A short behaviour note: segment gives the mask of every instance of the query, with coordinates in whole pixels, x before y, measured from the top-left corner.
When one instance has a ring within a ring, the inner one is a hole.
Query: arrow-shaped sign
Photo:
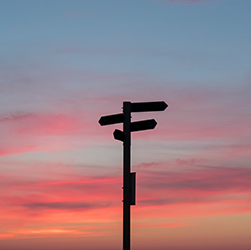
[[[122,141],[124,141],[124,136],[125,138],[124,134],[125,133],[120,130],[116,129],[113,133],[114,139]]]
[[[153,119],[149,119],[151,120],[145,120],[136,122],[132,122],[130,125],[130,128],[131,132],[139,131],[143,130],[154,129],[157,124],[157,122]]]
[[[169,106],[163,101],[159,101],[161,102],[147,102],[131,103],[131,112],[144,112],[159,111],[163,111]]]
[[[122,113],[120,114],[110,115],[106,116],[102,116],[99,121],[99,124],[102,126],[114,124],[118,123],[122,123],[124,120],[124,114]]]

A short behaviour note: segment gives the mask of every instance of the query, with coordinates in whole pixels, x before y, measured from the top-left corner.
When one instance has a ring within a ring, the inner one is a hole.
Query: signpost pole
[[[123,102],[123,111],[124,117],[123,128],[125,139],[124,137],[123,148],[123,201],[123,250],[130,250],[130,220],[131,220],[130,216],[131,190],[131,179],[130,177],[131,159],[130,153],[131,149],[131,133],[130,129],[131,119],[131,102]]]
[[[136,204],[135,190],[136,186],[136,173],[131,173],[131,132],[147,130],[154,129],[157,124],[157,122],[153,119],[141,121],[131,122],[131,112],[145,112],[160,111],[164,111],[168,106],[164,101],[156,102],[148,102],[132,103],[128,101],[123,102],[123,113],[105,116],[102,116],[99,120],[99,124],[103,126],[120,123],[124,122],[123,123],[123,131],[118,130],[116,129],[113,134],[115,139],[118,140],[123,141],[123,250],[130,250],[130,240],[131,236],[130,229],[131,220],[130,211],[130,206]]]

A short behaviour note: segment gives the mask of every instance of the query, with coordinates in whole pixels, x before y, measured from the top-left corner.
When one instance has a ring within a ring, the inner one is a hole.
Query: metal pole
[[[131,164],[130,154],[131,138],[130,126],[131,120],[131,102],[123,102],[123,115],[124,113],[123,131],[125,136],[123,146],[123,200],[123,250],[130,250],[130,217],[131,189],[130,166]]]

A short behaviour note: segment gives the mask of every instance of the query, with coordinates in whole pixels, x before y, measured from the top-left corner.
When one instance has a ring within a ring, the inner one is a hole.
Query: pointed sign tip
[[[164,102],[163,103],[164,111],[168,106],[168,104]]]

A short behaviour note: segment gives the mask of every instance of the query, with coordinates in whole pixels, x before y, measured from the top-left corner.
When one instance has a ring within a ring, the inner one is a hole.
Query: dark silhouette
[[[136,205],[136,172],[131,173],[131,152],[130,148],[131,144],[131,132],[152,129],[154,129],[157,123],[154,119],[147,120],[134,122],[131,122],[131,112],[139,112],[160,111],[164,111],[168,106],[164,101],[160,102],[151,102],[133,103],[126,101],[128,102],[123,102],[123,113],[100,117],[99,123],[101,126],[114,124],[123,122],[123,131],[118,130],[116,129],[113,134],[115,139],[118,140],[123,141],[123,250],[130,250],[130,205]]]

